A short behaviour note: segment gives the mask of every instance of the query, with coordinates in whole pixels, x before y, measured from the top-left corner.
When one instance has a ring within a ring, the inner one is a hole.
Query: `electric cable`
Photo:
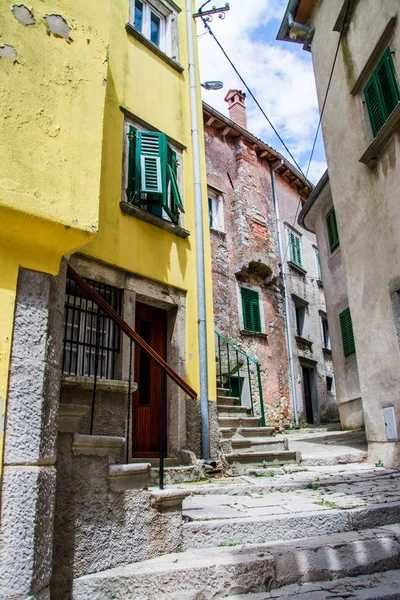
[[[201,13],[204,4],[198,11],[205,27],[210,35],[211,35],[223,53],[226,58],[238,77],[245,87],[251,97],[267,121],[277,137],[293,161],[295,165],[299,171],[303,176],[306,180],[306,177],[304,173],[286,144],[273,124],[269,118],[253,93],[240,73],[215,35],[211,28],[205,20]]]

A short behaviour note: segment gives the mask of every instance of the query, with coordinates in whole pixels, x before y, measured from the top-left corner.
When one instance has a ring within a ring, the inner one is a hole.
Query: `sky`
[[[275,127],[305,174],[306,173],[317,128],[319,116],[312,65],[311,54],[302,49],[302,45],[275,40],[285,11],[288,0],[229,0],[230,10],[225,13],[225,20],[215,15],[209,25]],[[228,106],[224,98],[229,89],[245,89],[215,41],[205,30],[201,19],[197,19],[197,27],[201,81],[222,80],[225,86],[219,91],[203,91],[203,100],[228,117]],[[249,131],[280,152],[293,162],[286,154],[280,142],[259,109],[247,93],[247,125]],[[315,184],[319,180],[326,168],[325,156],[320,133],[307,177]],[[204,10],[213,6],[225,6],[225,0],[213,0]]]

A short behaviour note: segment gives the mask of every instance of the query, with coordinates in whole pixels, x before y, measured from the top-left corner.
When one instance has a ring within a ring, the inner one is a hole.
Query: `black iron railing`
[[[128,395],[126,425],[126,462],[129,462],[129,441],[131,410],[133,344],[136,343],[144,353],[154,361],[161,368],[160,419],[160,426],[159,485],[162,490],[164,486],[164,451],[165,429],[165,407],[166,375],[173,381],[191,398],[197,398],[197,394],[178,373],[125,322],[115,309],[119,306],[117,297],[111,293],[115,288],[106,289],[101,288],[97,291],[94,286],[79,275],[68,265],[67,274],[70,281],[74,282],[76,288],[74,292],[76,297],[92,303],[89,314],[95,315],[95,330],[91,324],[90,342],[86,342],[86,347],[90,349],[89,354],[91,358],[93,349],[93,376],[94,380],[90,424],[90,432],[92,436],[97,384],[98,379],[104,377],[105,369],[101,366],[108,363],[103,352],[116,353],[120,343],[113,345],[111,350],[107,344],[112,337],[115,341],[115,336],[126,335],[130,341],[128,383]],[[108,303],[104,297],[110,291],[108,298],[114,302],[114,308]],[[75,323],[75,317],[70,319],[71,326]],[[107,332],[104,325],[107,321],[109,328]],[[67,304],[69,308],[69,301],[67,296]],[[71,341],[76,342],[76,336]],[[80,362],[77,357],[76,364]],[[83,365],[85,360],[81,359]]]

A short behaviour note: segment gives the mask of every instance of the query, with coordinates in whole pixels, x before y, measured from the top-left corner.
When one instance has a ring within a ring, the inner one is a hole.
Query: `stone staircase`
[[[224,488],[206,486],[196,492],[179,486],[182,494],[193,494],[184,500],[183,513],[185,520],[181,526],[181,541],[175,552],[79,577],[73,581],[72,600],[214,600],[219,597],[234,600],[265,600],[269,598],[282,598],[301,600],[320,600],[352,598],[359,600],[400,599],[400,472],[375,469],[371,466],[358,466],[351,469],[317,467],[265,480],[255,486],[237,478]],[[236,516],[231,515],[234,504],[248,509],[248,513],[238,510]],[[196,517],[196,504],[203,513]]]
[[[224,388],[217,388],[217,399],[218,421],[222,438],[222,453],[232,469],[233,474],[240,474],[251,468],[262,468],[266,465],[280,465],[297,462],[301,460],[300,452],[293,452],[288,449],[288,440],[282,436],[275,436],[275,427],[261,427],[261,419],[251,416],[251,409],[240,405],[240,398],[229,396],[229,390]]]

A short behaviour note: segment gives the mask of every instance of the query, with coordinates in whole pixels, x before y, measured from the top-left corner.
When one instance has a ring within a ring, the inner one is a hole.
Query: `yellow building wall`
[[[186,291],[186,334],[187,369],[186,378],[189,384],[199,391],[199,373],[197,284],[193,161],[191,131],[186,15],[184,0],[177,3],[183,10],[178,16],[179,60],[185,71],[180,74],[124,29],[129,19],[129,1],[114,2],[111,19],[110,45],[104,130],[99,234],[83,249],[83,253],[102,261],[139,275]],[[122,191],[124,116],[121,107],[164,133],[187,149],[183,151],[183,199],[185,210],[183,227],[190,231],[190,236],[185,239],[123,213],[118,205],[124,197]],[[204,235],[208,331],[208,343],[209,400],[216,400],[216,386],[212,296],[211,261],[208,221],[208,212],[204,146],[201,113],[201,99],[199,92],[198,101],[200,135],[202,147],[202,170]]]
[[[5,414],[17,279],[19,267],[57,274],[62,255],[71,253],[89,241],[98,230],[103,122],[109,34],[110,0],[98,0],[94,5],[74,0],[63,0],[56,3],[45,0],[32,0],[29,4],[35,23],[23,26],[13,15],[13,3],[2,0],[0,7],[0,57],[6,53],[13,58],[0,58],[0,226],[0,390],[1,416]],[[69,40],[48,33],[44,16],[53,14],[62,15],[70,29]],[[0,454],[4,445],[0,439]]]

